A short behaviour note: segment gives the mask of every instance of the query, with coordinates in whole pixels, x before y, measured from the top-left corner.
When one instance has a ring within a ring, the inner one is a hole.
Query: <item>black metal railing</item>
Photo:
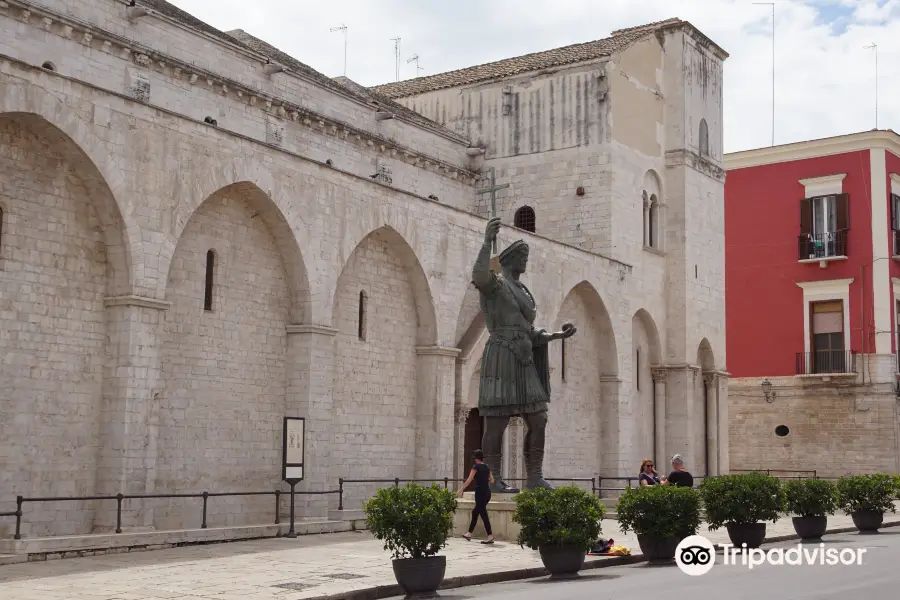
[[[798,237],[798,260],[813,260],[847,256],[847,230],[838,231],[813,234],[803,234]]]
[[[801,352],[796,354],[796,375],[827,374],[850,374],[857,373],[856,356],[856,351],[832,350],[819,350],[811,352]]]
[[[53,497],[32,497],[16,496],[16,511],[12,512],[0,513],[0,517],[11,516],[16,518],[14,539],[21,540],[21,527],[24,514],[24,503],[48,503],[82,501],[117,501],[115,533],[122,533],[122,516],[123,504],[125,500],[139,499],[164,499],[187,498],[202,499],[202,510],[201,529],[207,529],[208,498],[251,496],[274,496],[275,512],[274,525],[280,525],[281,495],[288,495],[290,499],[289,529],[285,537],[296,537],[295,526],[295,496],[340,494],[340,490],[310,491],[295,491],[293,488],[287,492],[277,489],[272,491],[226,492],[175,493],[163,494],[129,494]]]

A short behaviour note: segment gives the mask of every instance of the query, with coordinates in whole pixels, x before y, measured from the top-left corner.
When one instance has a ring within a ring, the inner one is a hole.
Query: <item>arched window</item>
[[[523,206],[517,210],[514,216],[514,226],[529,232],[535,232],[536,224],[536,217],[535,212],[530,206]]]
[[[205,292],[204,299],[204,311],[213,311],[213,294],[214,280],[215,258],[215,250],[208,250],[206,257]]]
[[[366,339],[366,324],[367,316],[366,312],[367,306],[367,295],[364,291],[360,291],[359,294],[358,319],[358,339],[365,341]]]
[[[699,149],[701,156],[709,156],[709,138],[708,127],[707,123],[705,119],[701,119],[699,127]]]
[[[648,225],[648,245],[653,248],[658,248],[658,222],[659,204],[656,194],[650,196],[649,222]]]

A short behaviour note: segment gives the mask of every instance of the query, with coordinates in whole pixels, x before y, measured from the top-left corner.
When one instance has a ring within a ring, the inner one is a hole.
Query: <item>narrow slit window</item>
[[[358,318],[358,338],[364,341],[366,340],[367,300],[367,296],[364,291],[360,291],[359,295]]]
[[[561,375],[562,381],[566,382],[566,340],[564,337],[561,341]]]
[[[204,311],[213,311],[213,294],[214,280],[215,258],[215,252],[212,250],[208,250],[206,257],[205,290],[204,301]]]
[[[2,207],[0,207],[0,257],[2,257],[2,252],[3,248],[2,243],[2,239],[4,220],[4,212]]]
[[[641,356],[640,347],[636,351],[636,355],[635,374],[637,390],[640,391],[640,377],[641,373],[640,368]]]

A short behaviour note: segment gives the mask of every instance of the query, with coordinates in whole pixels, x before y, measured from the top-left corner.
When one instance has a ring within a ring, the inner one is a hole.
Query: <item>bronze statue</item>
[[[524,441],[524,457],[527,476],[526,489],[551,488],[542,475],[548,405],[550,398],[548,343],[553,340],[564,339],[575,335],[576,329],[571,323],[564,324],[561,332],[551,333],[533,326],[536,313],[536,302],[528,289],[519,279],[526,269],[529,247],[524,240],[517,240],[498,255],[502,273],[495,274],[490,267],[491,250],[500,228],[500,218],[494,217],[487,222],[484,241],[473,268],[473,283],[480,292],[480,304],[489,335],[482,357],[478,407],[481,416],[485,418],[485,429],[482,445],[486,463],[494,475],[494,482],[489,488],[496,493],[518,493],[518,489],[508,486],[500,476],[502,460],[502,439],[511,416],[522,415],[527,429]]]

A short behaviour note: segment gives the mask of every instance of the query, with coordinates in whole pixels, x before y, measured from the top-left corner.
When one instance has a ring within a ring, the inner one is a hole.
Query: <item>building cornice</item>
[[[160,310],[166,310],[170,308],[172,303],[168,301],[152,298],[135,295],[127,295],[123,296],[108,297],[104,298],[104,307],[126,307],[130,306]]]
[[[665,153],[665,167],[670,168],[681,166],[686,166],[691,168],[720,182],[724,182],[726,173],[724,169],[709,159],[690,150],[684,149],[678,150],[670,150]]]
[[[327,336],[337,336],[338,330],[334,328],[322,325],[310,324],[290,324],[286,326],[286,334],[315,334]]]
[[[80,43],[96,51],[102,51],[176,81],[202,85],[224,97],[250,108],[256,108],[268,117],[305,126],[321,135],[334,137],[390,156],[427,171],[473,184],[477,175],[474,171],[448,163],[440,159],[404,146],[375,133],[360,129],[340,120],[325,115],[186,62],[81,20],[24,0],[6,0],[0,4],[0,11],[18,9],[20,21],[31,24],[33,18],[39,17],[41,26],[45,31]],[[371,110],[374,116],[377,109],[345,93],[341,95]],[[321,82],[305,78],[298,73],[290,73],[316,87],[324,87]],[[418,124],[406,122],[412,126],[440,135],[439,131],[425,128]],[[467,143],[461,138],[443,136],[463,146]],[[206,36],[224,46],[228,43],[211,36]],[[154,16],[170,22],[167,18],[154,12]],[[327,87],[330,92],[341,94],[340,91]],[[400,115],[394,114],[394,119],[403,120]]]
[[[460,354],[461,349],[452,347],[434,346],[416,346],[416,355],[425,356],[433,355],[437,356],[456,357]]]
[[[727,171],[739,169],[847,153],[875,149],[884,149],[900,157],[900,135],[890,130],[871,131],[758,149],[749,150],[725,155],[725,167]]]
[[[841,174],[836,174],[819,177],[803,179],[799,180],[799,183],[805,187],[810,186],[816,186],[841,182],[846,178],[847,174],[845,173],[839,173]]]

